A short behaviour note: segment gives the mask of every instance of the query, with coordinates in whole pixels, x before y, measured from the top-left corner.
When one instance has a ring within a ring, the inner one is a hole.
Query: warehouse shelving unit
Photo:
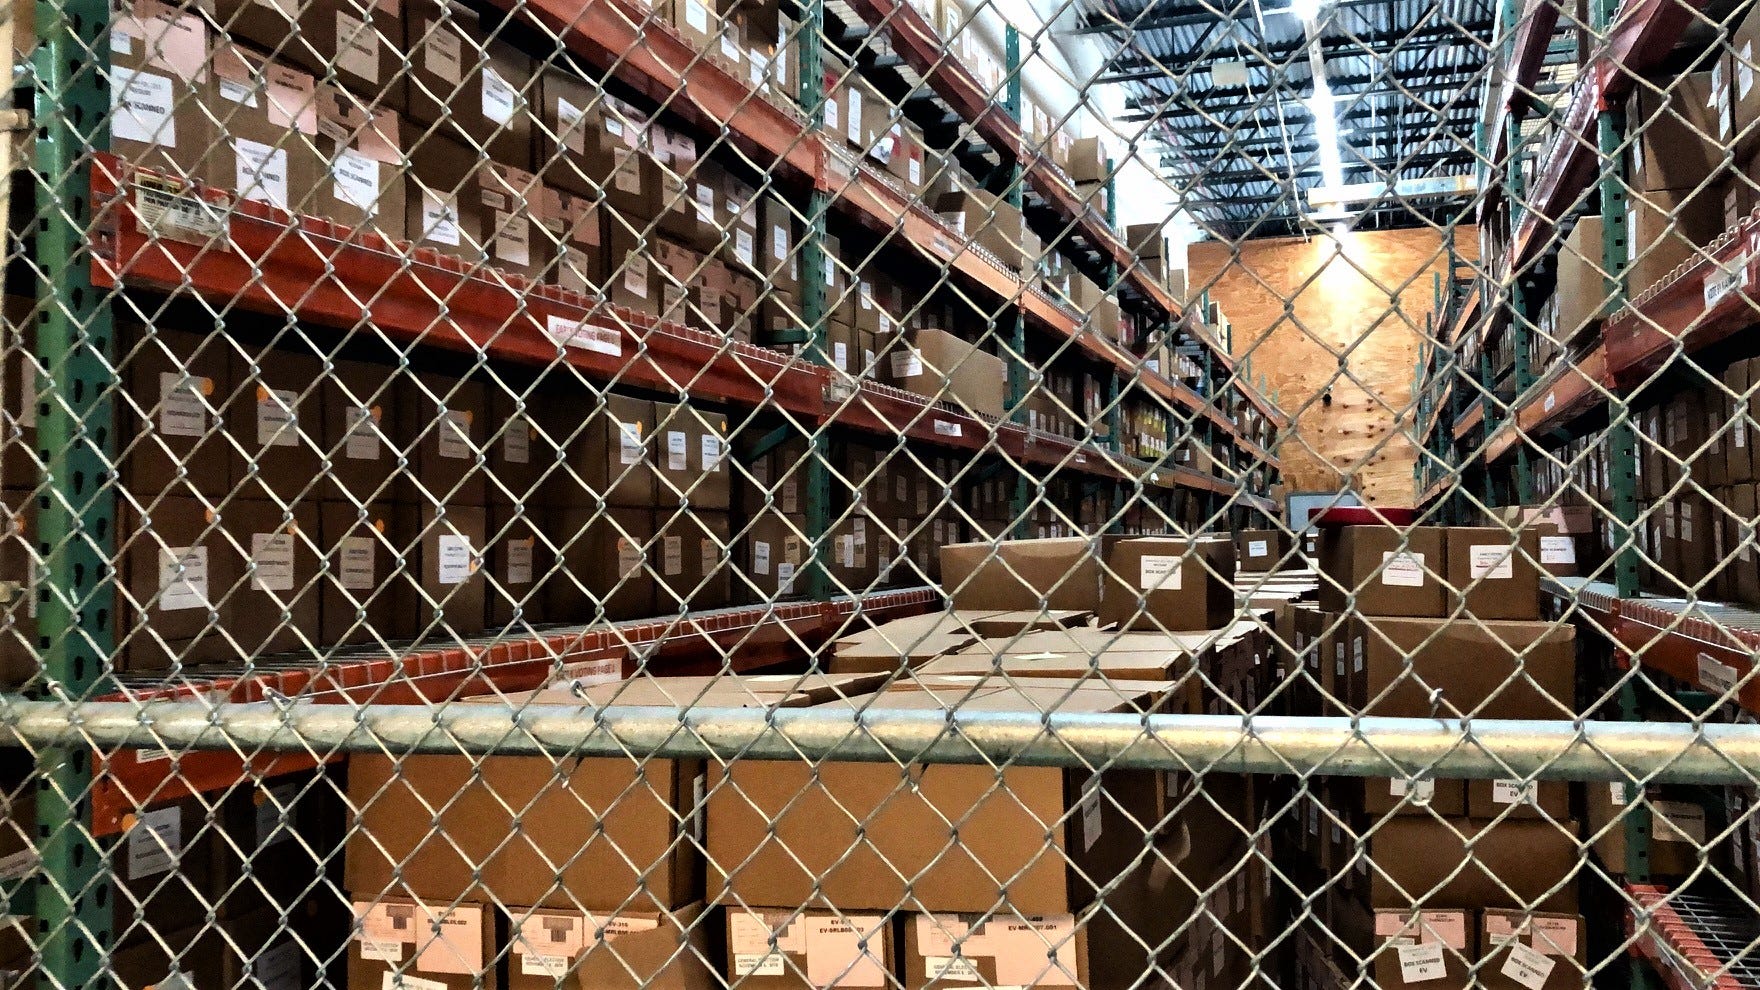
[[[1632,950],[1655,970],[1668,990],[1744,990],[1760,984],[1760,966],[1753,957],[1751,942],[1760,935],[1751,918],[1741,921],[1742,909],[1737,905],[1702,896],[1672,891],[1655,885],[1634,885],[1626,890],[1634,902],[1627,915],[1627,935],[1633,939]]]

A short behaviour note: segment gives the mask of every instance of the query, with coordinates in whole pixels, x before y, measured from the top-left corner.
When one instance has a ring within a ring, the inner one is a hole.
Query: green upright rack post
[[[1037,374],[1027,365],[1025,315],[1022,300],[1016,299],[1009,319],[1007,403],[1010,418],[1018,423],[1025,419],[1025,405],[1034,387]],[[1017,122],[1021,120],[1023,109],[1021,45],[1018,30],[1011,24],[1005,27],[1005,70],[1004,110]],[[1011,515],[1015,535],[1022,538],[1031,536],[1029,515],[1036,495],[1036,487],[1023,468],[1017,466],[1011,497]],[[1005,200],[1016,210],[1022,209],[1024,201],[1021,166],[1016,161],[1010,168]],[[1030,272],[1023,267],[1022,292]]]
[[[829,365],[827,341],[827,295],[831,260],[825,251],[827,216],[832,200],[831,194],[816,188],[808,196],[808,207],[800,248],[802,318],[808,331],[804,352],[814,363]],[[809,433],[805,507],[806,535],[812,548],[805,584],[808,595],[815,600],[828,600],[836,590],[827,562],[833,549],[826,540],[832,526],[830,452],[827,429],[821,428]],[[807,0],[802,4],[803,18],[796,39],[799,69],[798,100],[809,127],[816,129],[822,125],[825,96],[821,51],[824,19],[824,0]]]
[[[39,41],[34,55],[37,201],[34,256],[37,269],[36,356],[46,374],[38,383],[38,451],[46,466],[39,493],[38,539],[47,574],[37,601],[44,694],[58,700],[86,701],[105,690],[115,648],[112,629],[115,492],[109,480],[113,460],[114,328],[108,301],[91,284],[90,153],[107,149],[109,6],[101,0],[39,0],[34,7]],[[93,751],[72,732],[66,744],[37,751],[37,845],[43,862],[35,900],[40,929],[40,986],[64,988],[95,986],[111,947],[112,883],[107,860],[92,836]]]

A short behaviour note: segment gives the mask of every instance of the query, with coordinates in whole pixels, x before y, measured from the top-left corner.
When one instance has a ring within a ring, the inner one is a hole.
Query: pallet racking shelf
[[[1749,990],[1760,985],[1760,959],[1756,959],[1752,944],[1760,934],[1750,910],[1732,899],[1726,901],[1649,884],[1634,884],[1625,889],[1630,901],[1625,913],[1626,934],[1631,941],[1628,951],[1647,964],[1669,990]]]
[[[555,676],[613,679],[643,673],[675,675],[713,673],[728,663],[738,673],[805,659],[806,649],[835,637],[856,621],[884,621],[943,607],[939,590],[918,587],[833,598],[824,602],[786,602],[692,613],[688,616],[540,630],[514,638],[490,637],[435,646],[338,648],[322,665],[305,656],[241,664],[186,667],[169,685],[162,677],[139,689],[124,680],[117,693],[96,700],[204,700],[212,704],[435,704],[458,697],[538,689]],[[163,751],[123,750],[102,755],[93,794],[93,834],[115,834],[142,806],[224,789],[248,776],[267,777],[308,770],[321,762],[317,755],[196,751],[174,756]]]

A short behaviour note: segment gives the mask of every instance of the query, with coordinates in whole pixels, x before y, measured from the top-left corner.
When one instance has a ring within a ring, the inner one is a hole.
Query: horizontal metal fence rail
[[[267,703],[215,707],[195,702],[61,704],[11,701],[0,712],[0,726],[16,744],[62,746],[78,741],[101,748],[160,746],[169,750],[242,749],[350,752],[741,759],[1110,767],[1236,773],[1487,779],[1638,780],[1660,783],[1753,784],[1760,775],[1760,733],[1752,725],[1380,718],[983,712],[787,710],[493,704],[349,707]]]

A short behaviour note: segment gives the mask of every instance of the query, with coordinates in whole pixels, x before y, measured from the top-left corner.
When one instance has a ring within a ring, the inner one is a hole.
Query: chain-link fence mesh
[[[14,86],[0,395],[5,760],[0,768],[0,968],[6,986],[288,990],[1272,988],[1669,986],[1726,990],[1760,984],[1754,651],[1760,648],[1755,357],[1760,9],[1723,0],[1188,2],[1177,0],[481,0],[47,0],[9,4]]]

